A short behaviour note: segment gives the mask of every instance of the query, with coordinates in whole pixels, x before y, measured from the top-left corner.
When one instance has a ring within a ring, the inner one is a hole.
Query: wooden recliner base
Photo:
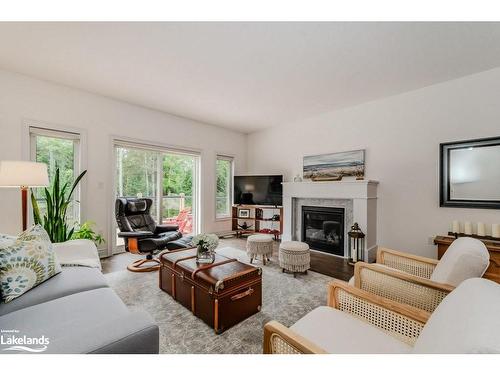
[[[145,258],[147,259],[142,259],[138,260],[127,266],[127,269],[132,272],[149,272],[158,271],[160,267],[160,262],[159,260],[155,258],[149,259]],[[147,263],[150,262],[154,263],[154,265],[148,266],[142,266],[143,264]]]

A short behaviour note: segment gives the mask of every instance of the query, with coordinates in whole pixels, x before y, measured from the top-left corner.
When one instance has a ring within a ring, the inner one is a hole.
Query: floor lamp
[[[22,210],[22,227],[24,232],[27,228],[28,189],[31,187],[41,187],[48,186],[49,182],[47,169],[47,165],[43,163],[23,161],[0,161],[0,187],[21,188]]]

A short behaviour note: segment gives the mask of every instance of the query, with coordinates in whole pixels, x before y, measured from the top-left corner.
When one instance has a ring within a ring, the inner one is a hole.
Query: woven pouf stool
[[[272,236],[263,234],[254,234],[256,235],[251,235],[247,238],[247,242],[246,246],[247,252],[250,258],[250,263],[260,255],[262,258],[263,264],[266,265],[266,261],[271,259],[273,248],[273,240]]]
[[[296,273],[303,273],[307,274],[307,271],[310,267],[310,250],[308,244],[298,241],[285,241],[280,244],[279,251],[279,264],[283,271],[293,273],[295,278]]]

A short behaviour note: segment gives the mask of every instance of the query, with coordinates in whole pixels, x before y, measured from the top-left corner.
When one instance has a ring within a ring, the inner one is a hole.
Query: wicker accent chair
[[[483,276],[489,264],[489,254],[484,244],[476,239],[464,237],[455,240],[440,261],[380,247],[377,252],[377,262],[373,264],[358,262],[355,266],[354,276],[350,283],[356,287],[374,294],[421,309],[432,312],[446,296],[458,285],[466,279]]]
[[[500,285],[485,279],[474,278],[465,281],[445,298],[432,315],[425,311],[371,294],[340,281],[334,281],[328,285],[328,306],[313,310],[289,328],[275,321],[267,323],[264,327],[264,341],[263,350],[265,354],[300,354],[351,353],[356,354],[375,353],[500,353],[500,324],[487,324],[495,320],[500,312]]]
[[[410,351],[413,344],[430,316],[427,312],[374,295],[354,287],[345,282],[339,280],[335,280],[328,285],[328,306],[317,308],[289,328],[275,321],[267,323],[264,327],[264,354],[313,354],[336,353],[406,353]],[[307,337],[318,337],[319,344]],[[360,335],[359,340],[354,339],[356,334]]]
[[[454,286],[437,282],[376,264],[370,264],[362,262],[355,263],[353,285],[358,288],[368,292],[391,300],[409,305],[426,311],[432,313],[441,302],[454,288]]]

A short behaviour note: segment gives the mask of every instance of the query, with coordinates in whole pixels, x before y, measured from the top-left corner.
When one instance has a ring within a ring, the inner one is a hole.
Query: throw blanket
[[[63,243],[54,243],[53,245],[59,262],[61,266],[83,266],[102,269],[96,246],[95,246],[93,242],[89,240],[71,240]]]

